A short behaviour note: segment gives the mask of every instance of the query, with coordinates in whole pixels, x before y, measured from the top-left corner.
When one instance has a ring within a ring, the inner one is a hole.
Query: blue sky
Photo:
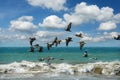
[[[71,42],[69,46],[79,46],[78,42],[81,41],[85,41],[86,43],[85,47],[92,46],[98,46],[103,47],[101,46],[116,47],[120,47],[120,42],[111,38],[113,38],[113,36],[117,36],[120,32],[120,8],[119,10],[120,4],[119,6],[120,1],[118,0],[0,0],[0,46],[2,47],[6,47],[8,46],[13,47],[15,46],[20,47],[25,46],[29,46],[29,37],[31,37],[35,36],[37,40],[33,43],[35,44],[37,43],[45,47],[47,42],[52,42],[56,36],[60,39],[62,40],[62,42],[60,46],[65,46],[64,39],[65,39],[69,36],[73,38],[73,42]],[[72,26],[71,31],[73,32],[67,32],[64,30],[70,22],[72,22]],[[78,38],[74,36],[74,35],[78,33],[82,33],[84,37],[82,38]]]

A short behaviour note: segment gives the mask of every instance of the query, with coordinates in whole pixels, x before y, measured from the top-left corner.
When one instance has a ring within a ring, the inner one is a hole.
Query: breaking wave
[[[74,75],[79,74],[85,74],[83,73],[87,74],[88,73],[93,74],[108,75],[115,75],[120,76],[120,61],[106,62],[99,62],[93,63],[79,64],[71,65],[73,64],[62,63],[58,64],[54,63],[48,64],[44,62],[35,62],[24,61],[20,62],[15,62],[8,64],[0,64],[0,73],[2,74],[6,74],[10,73],[8,74],[12,73],[10,74],[14,73],[12,74],[17,73],[31,73],[29,74],[34,73],[49,73],[64,74]]]

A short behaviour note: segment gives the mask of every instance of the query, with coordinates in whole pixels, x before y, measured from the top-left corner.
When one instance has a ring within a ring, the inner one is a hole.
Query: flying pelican
[[[50,50],[50,47],[51,49],[54,44],[52,43],[53,44],[47,43],[47,49]]]
[[[70,31],[72,23],[70,22],[67,27],[68,28],[64,30],[67,31],[71,32],[71,29]]]
[[[38,45],[40,44],[35,44],[37,45],[33,45],[38,48],[38,52],[43,52],[43,47],[41,46]]]
[[[115,40],[120,40],[120,35],[116,36],[118,37],[114,37]]]
[[[57,36],[52,43],[53,45],[54,43],[57,47],[58,44],[60,44],[61,40],[58,40]]]
[[[56,40],[56,47],[59,43],[60,45],[61,40]]]
[[[82,33],[78,33],[80,34],[75,34],[76,37],[80,37],[83,38],[83,37]]]
[[[66,46],[68,46],[69,42],[73,40],[71,39],[73,38],[69,37],[66,39],[65,38],[66,42]]]
[[[57,39],[58,40],[56,36],[54,40],[52,43],[52,44],[56,43]]]
[[[31,38],[30,36],[29,40],[30,38],[30,44],[32,47],[32,43],[37,39],[35,37]]]
[[[84,45],[85,44],[87,44],[83,41],[79,42],[80,44],[80,49],[81,51]]]

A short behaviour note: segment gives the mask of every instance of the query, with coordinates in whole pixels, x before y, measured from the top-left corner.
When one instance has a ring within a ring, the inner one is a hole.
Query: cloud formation
[[[66,24],[63,20],[62,22],[62,19],[55,15],[53,15],[46,17],[43,21],[43,23],[39,23],[39,26],[46,28],[56,28],[60,29],[61,28],[65,28]]]
[[[103,35],[95,37],[92,37],[88,35],[84,35],[84,37],[80,40],[84,41],[93,42],[99,42],[109,40],[114,38],[112,37],[117,37],[118,33],[119,35],[120,33],[116,32],[112,32],[108,33],[109,32],[104,32]]]
[[[35,33],[34,36],[39,40],[43,42],[49,42],[53,41],[55,37],[59,37],[57,38],[62,39],[62,36],[63,38],[66,34],[65,32],[57,32],[43,31],[39,31]],[[64,36],[63,36],[63,35],[64,35]]]
[[[76,5],[73,13],[69,14],[64,14],[64,19],[68,22],[73,22],[74,25],[79,25],[83,23],[86,23],[92,21],[106,21],[110,20],[113,16],[113,9],[108,7],[102,7],[101,9],[96,5],[89,5],[85,2],[82,2]]]
[[[109,22],[111,21],[107,22],[101,23],[98,29],[101,30],[112,30],[116,28],[118,26],[113,22]]]
[[[66,0],[27,0],[30,5],[37,7],[41,7],[54,10],[55,11],[66,10],[67,9],[64,5],[66,2]]]
[[[112,8],[108,7],[104,7],[100,8],[96,5],[89,5],[85,2],[80,2],[82,3],[77,4],[74,9],[74,12],[70,13],[65,13],[63,16],[63,18],[61,18],[56,15],[51,15],[47,17],[44,20],[43,18],[43,22],[39,23],[39,26],[47,28],[65,28],[68,23],[71,22],[72,22],[73,26],[77,26],[82,24],[85,23],[97,22],[100,23],[100,26],[98,26],[98,30],[112,30],[116,28],[117,28],[117,24],[120,23],[120,15],[119,13],[115,15],[114,15],[113,11],[114,11]]]
[[[9,30],[14,31],[29,32],[27,33],[31,32],[31,33],[35,32],[38,28],[37,26],[32,23],[33,19],[33,17],[31,16],[23,16],[21,17],[16,20],[14,20],[10,21],[10,26]]]

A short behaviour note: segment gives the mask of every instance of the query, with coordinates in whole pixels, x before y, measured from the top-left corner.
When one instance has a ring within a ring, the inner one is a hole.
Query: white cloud
[[[35,33],[34,36],[40,41],[45,42],[49,42],[53,41],[55,37],[58,37],[59,39],[63,39],[63,37],[67,35],[66,34],[65,32],[57,32],[43,31],[39,31]]]
[[[100,11],[99,9],[99,14],[97,16],[97,20],[100,21],[107,21],[112,19],[114,15],[113,12],[114,10],[111,8],[107,7],[103,7],[103,9],[102,7]]]
[[[61,21],[63,20],[55,15],[52,15],[47,17],[43,20],[43,23],[39,23],[39,26],[47,28],[60,28],[58,29],[62,28],[65,28],[66,24],[64,21]]]
[[[84,35],[83,39],[82,37],[81,40],[91,42],[99,42],[109,40],[114,38],[112,37],[117,37],[118,33],[119,35],[120,33],[116,32],[112,32],[108,33],[109,32],[104,32],[103,35],[95,37],[91,37],[90,35]],[[83,33],[82,32],[82,34],[83,34]]]
[[[15,42],[19,41],[23,43],[25,42],[23,41],[27,41],[28,37],[24,35],[13,34],[11,35],[7,34],[9,35],[4,34],[0,35],[0,42],[6,45],[6,43],[11,44],[11,42],[14,46]]]
[[[113,16],[113,9],[108,7],[104,7],[100,9],[97,5],[89,5],[85,2],[81,2],[81,3],[76,5],[75,8],[74,12],[70,14],[64,14],[64,19],[68,22],[73,22],[74,25],[80,25],[80,24],[89,22],[94,21],[105,21],[110,20]]]
[[[24,35],[19,35],[17,34],[13,36],[14,38],[20,40],[25,40],[29,38]]]
[[[93,37],[86,36],[80,40],[84,40],[83,41],[96,42],[105,41],[105,38],[101,36],[102,37]]]
[[[59,36],[61,36],[65,34],[64,32],[56,32],[44,31],[39,31],[34,34],[34,35],[39,37],[42,38],[49,38]]]
[[[17,19],[18,20],[13,20],[10,22],[10,26],[9,30],[13,31],[17,31],[28,32],[34,32],[39,28],[37,26],[32,23],[33,17],[31,16],[23,16]]]
[[[112,21],[116,23],[120,23],[120,13],[119,13],[115,15],[114,16]]]
[[[68,9],[63,5],[66,3],[66,0],[27,0],[30,5],[38,7],[41,7],[54,10],[57,11],[64,10]]]
[[[100,22],[104,22],[111,21],[114,15],[113,13],[113,9],[109,7],[102,7],[101,9],[96,5],[89,5],[85,2],[82,2],[78,4],[75,6],[74,12],[70,13],[71,14],[66,13],[63,15],[63,19],[58,17],[59,16],[53,15],[49,16],[42,20],[44,21],[41,23],[39,23],[39,25],[44,27],[51,28],[64,28],[66,24],[69,24],[67,23],[72,22],[74,26],[79,25],[85,23],[93,22],[97,21]]]
[[[108,22],[101,23],[98,29],[101,30],[112,30],[116,28],[117,27],[116,23],[108,21]]]
[[[116,32],[112,32],[108,33],[109,32],[104,32],[104,35],[107,36],[112,37],[110,38],[117,37],[120,33]]]

